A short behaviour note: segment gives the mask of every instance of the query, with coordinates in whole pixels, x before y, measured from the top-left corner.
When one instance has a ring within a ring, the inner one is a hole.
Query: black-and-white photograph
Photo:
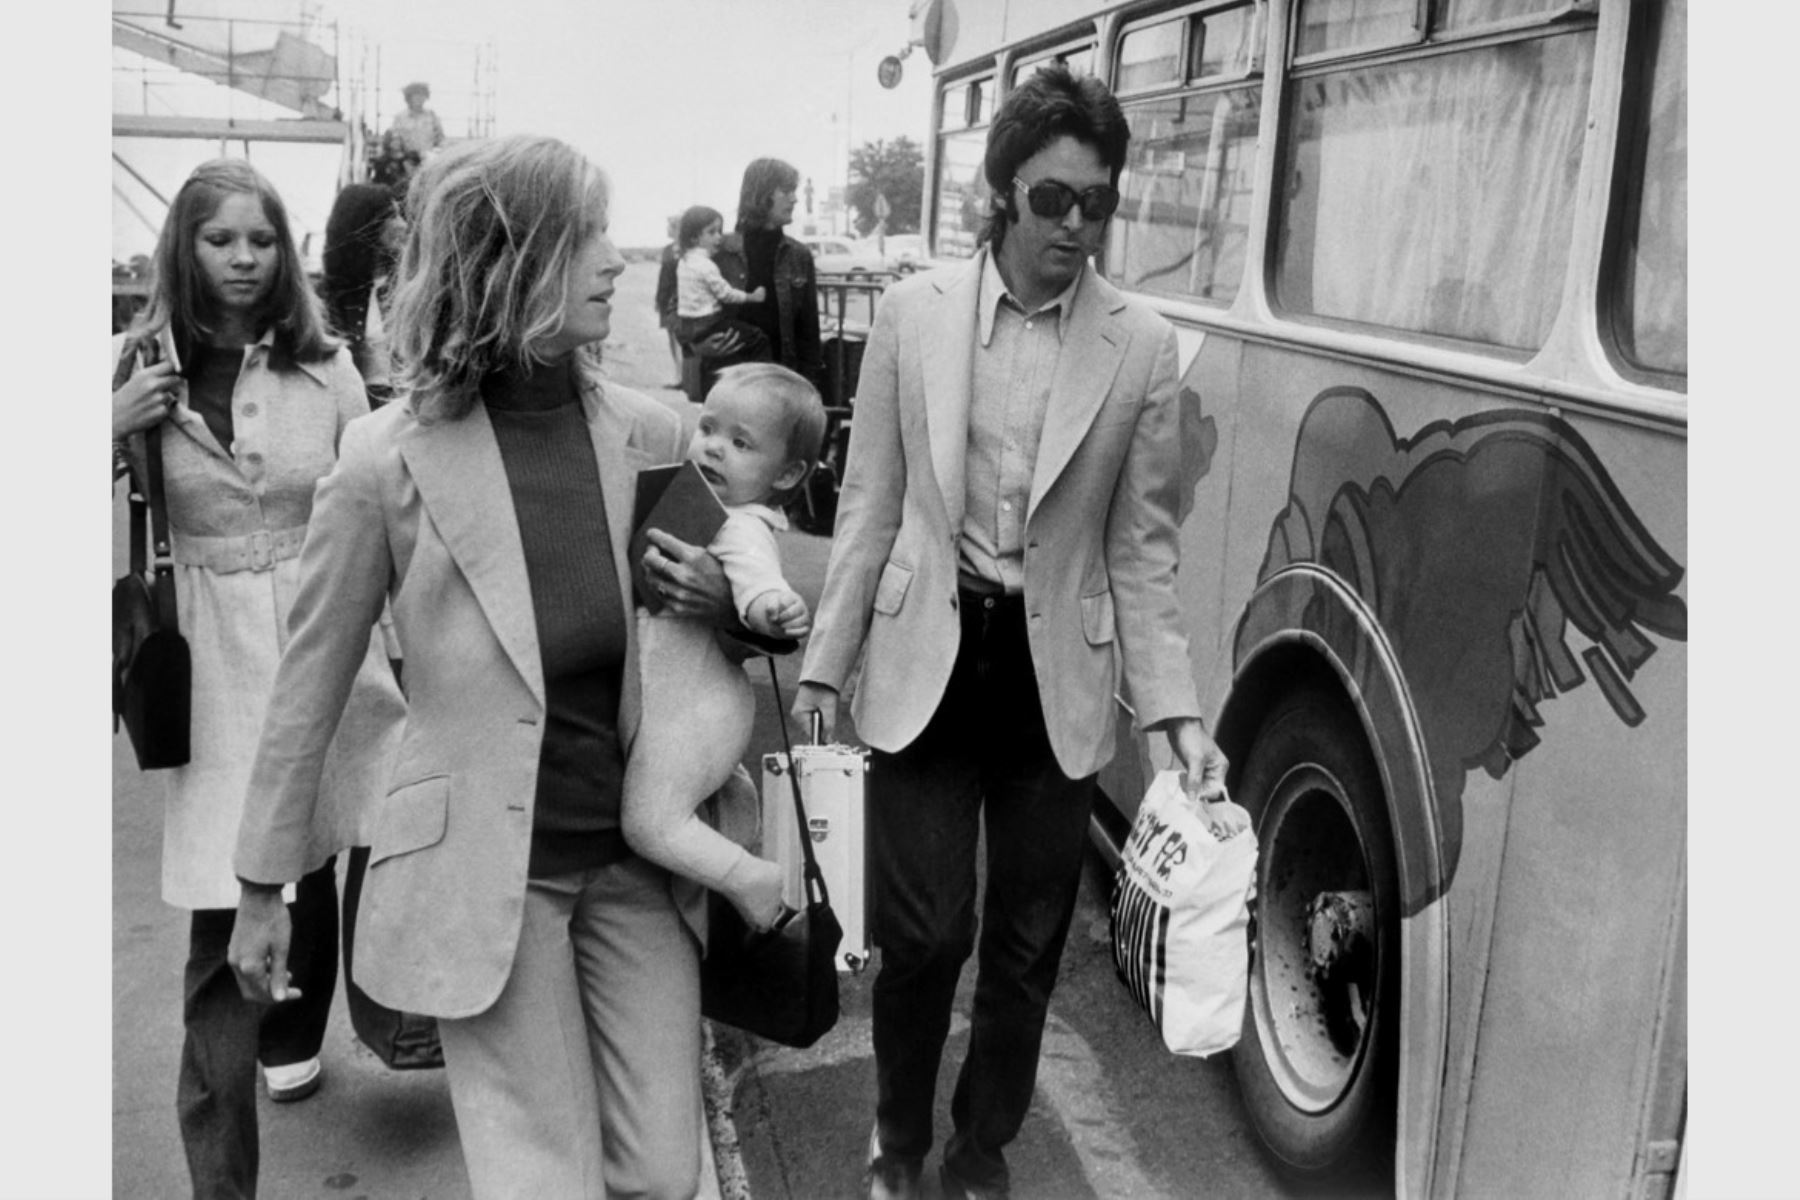
[[[1688,0],[111,0],[112,715],[110,761],[110,1144],[85,1151],[115,1197],[413,1200],[1086,1200],[1698,1197],[1689,1126]]]

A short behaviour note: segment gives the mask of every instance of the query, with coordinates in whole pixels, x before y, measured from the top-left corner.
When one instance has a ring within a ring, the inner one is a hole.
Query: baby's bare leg
[[[725,783],[747,747],[755,701],[743,670],[729,662],[718,649],[710,627],[689,619],[653,617],[638,613],[643,716],[626,765],[621,819],[628,844],[646,859],[722,893],[755,928],[769,925],[780,908],[780,869],[730,841],[695,815],[696,807]]]

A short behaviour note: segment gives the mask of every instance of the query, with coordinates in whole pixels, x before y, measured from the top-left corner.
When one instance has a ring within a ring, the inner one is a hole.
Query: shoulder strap
[[[115,452],[125,459],[128,487],[129,564],[132,574],[142,577],[146,575],[148,565],[147,548],[148,510],[144,483],[129,455],[121,452],[122,443],[115,440]],[[138,357],[139,345],[134,340],[127,338],[116,361],[111,390],[115,392],[130,378]]]
[[[164,467],[162,453],[162,424],[158,423],[145,432],[148,482],[148,506],[153,536],[152,547],[155,558],[155,575],[153,587],[159,613],[159,623],[162,628],[173,631],[179,627],[171,544],[164,487]],[[141,526],[136,536],[141,538]]]
[[[151,565],[146,549],[147,531],[151,537],[155,576],[152,582],[161,627],[172,631],[177,628],[177,608],[171,545],[164,488],[164,467],[162,455],[163,424],[159,422],[143,433],[147,479],[140,480],[135,469],[131,470],[129,498],[130,568],[135,575],[144,576]],[[115,391],[129,378],[144,347],[144,343],[127,341],[115,369],[113,387]]]
[[[801,850],[805,861],[803,879],[809,905],[816,898],[818,903],[829,905],[829,895],[822,872],[816,861],[795,758],[787,729],[785,708],[783,704],[774,659],[766,658],[769,665],[778,722],[788,763],[788,775],[793,796]]]

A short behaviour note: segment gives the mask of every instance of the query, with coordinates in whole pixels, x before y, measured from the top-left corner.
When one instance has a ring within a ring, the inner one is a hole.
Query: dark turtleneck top
[[[615,569],[598,469],[571,359],[525,372],[501,371],[482,380],[481,391],[502,457],[519,526],[537,631],[548,708],[537,777],[529,871],[536,878],[614,863],[628,855],[619,820],[624,762],[618,726],[629,617]]]

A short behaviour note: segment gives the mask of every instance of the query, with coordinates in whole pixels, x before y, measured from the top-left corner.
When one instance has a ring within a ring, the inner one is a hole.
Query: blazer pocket
[[[1114,604],[1110,590],[1081,597],[1083,631],[1087,641],[1092,645],[1104,645],[1113,642],[1115,633]]]
[[[388,858],[429,847],[441,841],[446,832],[450,776],[444,774],[423,778],[391,791],[383,801],[375,822],[370,860],[371,866]]]
[[[875,612],[891,616],[897,614],[901,607],[913,576],[913,570],[890,561],[883,568],[872,607]]]
[[[1097,412],[1090,428],[1097,428],[1120,424],[1135,420],[1139,414],[1141,405],[1138,399],[1131,397],[1106,401]]]

